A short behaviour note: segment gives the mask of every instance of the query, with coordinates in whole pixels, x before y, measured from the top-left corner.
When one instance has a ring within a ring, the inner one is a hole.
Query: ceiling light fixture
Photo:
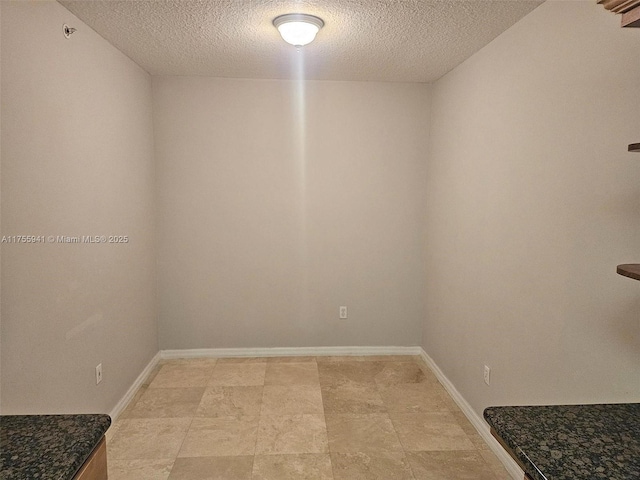
[[[290,44],[299,47],[309,44],[315,39],[317,33],[324,25],[323,20],[316,16],[305,14],[287,14],[276,17],[273,21],[273,24],[278,30],[285,41]]]

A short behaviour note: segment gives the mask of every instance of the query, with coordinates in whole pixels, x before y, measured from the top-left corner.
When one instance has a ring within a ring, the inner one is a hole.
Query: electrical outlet
[[[340,306],[339,309],[339,318],[342,319],[347,319],[348,317],[347,306]]]
[[[484,382],[487,384],[485,385],[490,385],[490,374],[491,370],[489,366],[485,365],[484,366],[484,374],[483,372],[484,378]]]
[[[99,384],[102,380],[103,373],[102,372],[102,364],[100,363],[95,367],[96,383],[97,384]]]

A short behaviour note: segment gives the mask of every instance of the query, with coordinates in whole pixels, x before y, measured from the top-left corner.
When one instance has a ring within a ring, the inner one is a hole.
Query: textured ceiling
[[[296,78],[302,75],[309,79],[426,82],[434,81],[473,54],[540,4],[540,0],[222,0],[58,0],[67,8],[152,75],[193,75],[253,78]],[[298,51],[283,41],[271,22],[276,16],[292,12],[310,13],[322,18],[326,23],[314,42]]]

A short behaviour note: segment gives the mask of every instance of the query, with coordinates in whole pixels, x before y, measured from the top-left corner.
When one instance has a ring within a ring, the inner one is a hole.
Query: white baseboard
[[[109,414],[112,420],[113,425],[119,416],[124,410],[132,399],[140,387],[145,381],[160,360],[162,358],[159,351],[152,359],[136,379],[121,399],[112,410]]]
[[[489,426],[474,410],[440,369],[431,357],[422,349],[420,355],[424,361],[436,376],[440,382],[480,435],[504,466],[514,480],[520,480],[524,477],[524,473],[520,467],[491,434]]]
[[[285,356],[360,356],[383,355],[420,355],[423,351],[421,347],[417,346],[408,347],[394,346],[375,346],[371,347],[355,346],[348,347],[302,347],[280,348],[231,348],[197,349],[173,350],[162,350],[160,353],[162,359],[216,357],[262,357]]]

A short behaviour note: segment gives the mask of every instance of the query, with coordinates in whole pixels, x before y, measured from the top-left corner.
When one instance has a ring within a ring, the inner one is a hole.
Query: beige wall
[[[640,66],[636,61],[640,38],[635,30],[620,30],[617,18],[591,2],[547,2],[433,86],[354,82],[296,82],[177,77],[153,78],[153,101],[149,76],[55,2],[1,2],[2,235],[129,235],[128,245],[1,245],[1,413],[110,411],[158,349],[184,348],[373,345],[416,345],[419,341],[478,413],[488,404],[617,401],[636,401],[640,392],[640,284],[615,274],[615,264],[640,261],[640,160],[625,147],[640,140]],[[62,37],[61,26],[65,21],[80,29],[69,41]],[[482,384],[482,365],[492,366],[492,387]],[[94,366],[102,361],[105,381],[95,387]],[[349,306],[349,320],[338,320],[339,305]],[[157,257],[159,298],[154,294]],[[153,160],[154,131],[157,172]]]
[[[426,245],[428,274],[423,346],[479,414],[489,404],[514,404],[637,401],[640,395],[640,283],[615,274],[616,264],[640,262],[640,156],[626,152],[627,144],[640,141],[640,61],[640,36],[635,29],[620,30],[619,19],[594,2],[566,2],[548,1],[433,86],[430,155],[428,159]],[[483,384],[483,364],[492,367],[491,387]]]
[[[55,2],[2,2],[1,142],[2,158],[2,235],[128,235],[131,242],[125,245],[53,244],[2,244],[2,315],[1,342],[2,364],[2,414],[23,413],[106,412],[113,408],[157,350],[153,215],[154,174],[150,76]],[[61,25],[66,22],[79,30],[68,41],[63,37]],[[104,381],[96,387],[94,368],[101,361],[104,371]]]
[[[420,340],[423,311],[424,271],[422,249],[424,206],[424,153],[428,128],[428,85],[343,82],[298,82],[178,77],[154,77],[154,122],[158,171],[159,321],[160,347],[166,349],[230,347],[261,347],[417,345]],[[338,319],[338,306],[349,306],[349,320]]]

